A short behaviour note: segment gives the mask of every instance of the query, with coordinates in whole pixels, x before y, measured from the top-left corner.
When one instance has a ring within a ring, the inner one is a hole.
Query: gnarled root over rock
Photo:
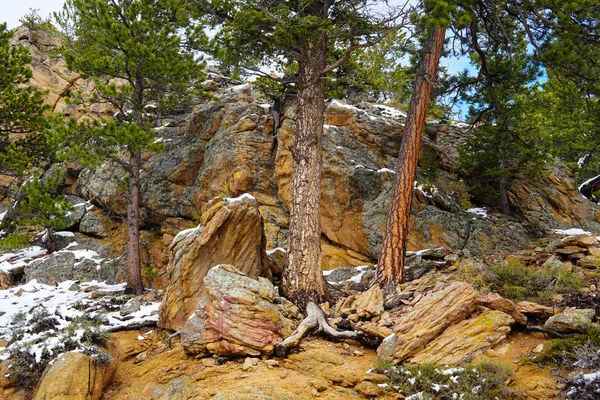
[[[335,339],[359,339],[359,333],[354,331],[338,331],[330,326],[327,321],[324,312],[315,304],[311,302],[306,307],[307,316],[298,326],[295,331],[275,348],[275,355],[282,357],[285,356],[290,349],[298,346],[303,337],[309,332],[313,330],[317,332],[323,332],[328,336]]]

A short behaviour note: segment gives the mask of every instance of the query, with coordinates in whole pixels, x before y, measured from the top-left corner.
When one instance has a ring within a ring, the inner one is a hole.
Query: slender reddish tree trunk
[[[320,33],[316,39],[302,49],[299,61],[299,75],[297,100],[296,136],[293,151],[293,171],[292,182],[289,239],[287,258],[287,265],[283,273],[282,289],[284,296],[297,305],[302,310],[306,309],[307,302],[321,303],[325,294],[325,282],[322,275],[320,239],[321,235],[320,216],[320,182],[321,178],[325,80],[322,76],[326,61],[326,33]]]
[[[432,83],[435,78],[444,43],[446,27],[433,27],[429,31],[425,49],[419,67],[411,99],[396,167],[396,180],[394,185],[383,244],[378,263],[376,281],[385,289],[386,293],[394,292],[397,284],[404,280],[404,263],[413,192],[423,128],[432,90]]]
[[[139,229],[139,204],[140,174],[139,172],[141,160],[141,153],[138,151],[130,151],[130,163],[128,193],[127,216],[128,257],[127,255],[127,280],[126,293],[142,294],[144,290],[141,273],[140,262],[140,247],[139,240],[140,236]]]

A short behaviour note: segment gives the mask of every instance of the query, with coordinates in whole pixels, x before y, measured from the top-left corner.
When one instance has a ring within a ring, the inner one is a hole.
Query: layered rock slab
[[[171,246],[171,258],[167,270],[169,284],[159,311],[159,326],[167,329],[178,330],[182,328],[187,320],[194,311],[205,292],[204,277],[211,268],[220,264],[230,264],[253,279],[268,273],[270,262],[265,252],[265,241],[261,218],[256,201],[249,194],[233,199],[215,198],[204,207],[200,223],[197,228],[182,232],[175,237]]]
[[[384,340],[378,349],[378,355],[383,358],[401,361],[413,356],[421,350],[431,341],[442,333],[447,328],[463,320],[473,312],[479,303],[479,292],[466,282],[454,282],[448,286],[424,297],[416,303],[413,309],[400,316],[395,322],[394,334]]]
[[[485,308],[481,314],[463,321],[445,330],[441,335],[431,342],[421,351],[414,356],[410,361],[416,363],[432,363],[438,365],[453,365],[465,363],[504,340],[511,330],[510,325],[516,322],[513,318],[504,312]]]
[[[181,341],[186,353],[203,355],[214,354],[233,356],[271,354],[276,346],[292,333],[301,318],[301,313],[292,303],[279,296],[271,282],[264,278],[252,279],[230,265],[219,265],[209,271],[204,280],[206,291],[195,312],[188,320],[181,331]]]

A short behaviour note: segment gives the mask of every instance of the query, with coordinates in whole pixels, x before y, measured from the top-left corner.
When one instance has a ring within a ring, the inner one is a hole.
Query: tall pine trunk
[[[322,275],[320,239],[321,235],[320,216],[320,186],[322,163],[322,151],[325,81],[322,74],[326,64],[326,33],[320,33],[313,41],[302,49],[299,61],[299,75],[297,87],[297,111],[295,144],[293,148],[293,171],[292,182],[289,239],[287,258],[287,265],[283,273],[282,291],[286,297],[304,311],[308,302],[322,303],[325,293],[325,282]]]
[[[126,293],[142,294],[144,290],[144,286],[142,280],[140,264],[140,247],[139,240],[140,236],[139,229],[139,203],[140,175],[139,171],[141,162],[141,153],[138,151],[130,151],[130,162],[127,207],[127,234],[128,240],[127,271],[127,282]]]
[[[414,183],[415,180],[421,140],[432,89],[443,47],[446,27],[432,27],[429,31],[427,40],[416,78],[411,99],[396,167],[396,179],[393,190],[384,239],[380,256],[378,262],[376,280],[384,289],[388,293],[394,292],[397,284],[404,280],[404,261],[411,209]]]

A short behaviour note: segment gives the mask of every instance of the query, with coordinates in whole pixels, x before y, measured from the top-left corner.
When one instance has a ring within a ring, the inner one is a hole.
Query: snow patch
[[[557,229],[553,230],[553,232],[559,235],[569,236],[582,235],[582,234],[587,235],[591,235],[591,232],[586,231],[580,228],[571,228],[569,229],[563,229],[565,230]]]
[[[75,234],[73,232],[67,231],[62,231],[58,232],[55,232],[54,235],[61,237],[75,237]]]
[[[378,170],[375,172],[380,173],[387,173],[396,174],[396,172],[390,169],[386,168],[382,168]]]
[[[267,250],[266,253],[268,255],[272,255],[277,252],[280,252],[287,253],[286,249],[282,248],[283,247],[279,247],[269,250]]]
[[[230,203],[236,202],[240,202],[245,198],[253,201],[256,202],[256,199],[251,195],[247,193],[246,193],[234,198],[225,198],[223,199]]]
[[[30,262],[38,258],[47,254],[46,250],[39,246],[33,246],[28,248],[24,249],[11,253],[6,253],[0,256],[0,271],[4,271],[6,272],[18,268],[27,266]]]
[[[466,210],[467,212],[475,214],[484,218],[488,218],[489,216],[485,208],[471,208]]]
[[[331,103],[332,106],[337,106],[335,107],[343,108],[354,111],[364,111],[357,107],[347,104],[341,103],[340,101],[336,100],[332,100]]]

